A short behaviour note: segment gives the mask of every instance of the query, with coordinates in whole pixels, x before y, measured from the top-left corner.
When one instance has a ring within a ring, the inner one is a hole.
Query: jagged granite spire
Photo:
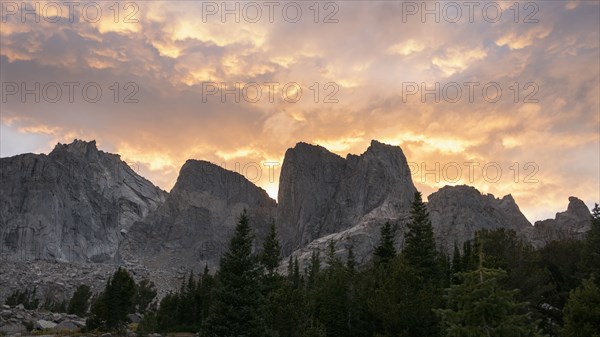
[[[383,144],[373,140],[366,152],[360,155],[348,155],[346,159],[334,154],[319,146],[300,143],[286,152],[281,172],[278,199],[278,216],[277,221],[282,238],[285,255],[323,236],[345,230],[370,219],[396,218],[401,213],[407,211],[416,190],[412,181],[407,161],[400,147]]]
[[[555,219],[549,219],[535,222],[534,226],[524,232],[525,237],[536,247],[541,247],[553,241],[567,239],[583,239],[591,227],[591,215],[590,211],[583,201],[572,196],[568,198],[569,203],[566,211],[556,213]]]

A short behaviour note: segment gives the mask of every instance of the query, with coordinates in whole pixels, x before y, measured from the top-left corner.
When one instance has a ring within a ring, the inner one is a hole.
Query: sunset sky
[[[483,1],[471,10],[464,2],[427,2],[425,9],[419,2],[367,1],[253,3],[241,2],[223,2],[175,1],[79,3],[72,13],[64,2],[28,2],[30,13],[38,5],[40,15],[22,13],[21,2],[2,1],[0,54],[2,90],[0,156],[5,157],[28,152],[49,153],[57,142],[70,143],[73,139],[96,140],[101,150],[117,153],[138,172],[167,191],[172,187],[182,164],[190,158],[207,160],[243,172],[276,199],[280,166],[274,166],[274,178],[265,163],[282,162],[285,151],[300,141],[321,145],[340,155],[364,153],[372,139],[401,146],[412,167],[414,184],[427,195],[445,185],[468,184],[499,197],[511,193],[530,221],[553,217],[555,212],[565,210],[570,195],[583,199],[590,208],[600,200],[600,1],[496,2],[486,7]],[[439,84],[439,103],[433,93],[421,98],[422,89],[432,90]],[[422,175],[422,167],[433,171],[439,163],[439,183],[432,174]],[[39,82],[39,103],[33,93],[22,96],[22,89],[34,90]],[[220,83],[225,83],[231,91],[221,101]],[[68,96],[70,83],[74,81],[72,103]],[[240,99],[237,103],[233,93],[237,82]],[[96,87],[101,87],[102,95],[94,98]],[[439,5],[439,22],[436,22],[435,5]],[[258,99],[256,88],[260,87],[263,95]],[[495,180],[498,167],[503,175]],[[423,17],[423,9],[434,12]],[[256,166],[263,168],[258,178]]]

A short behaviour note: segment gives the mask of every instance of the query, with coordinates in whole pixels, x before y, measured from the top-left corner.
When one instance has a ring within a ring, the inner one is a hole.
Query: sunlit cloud
[[[320,145],[333,152],[342,153],[349,150],[356,144],[360,142],[364,142],[366,140],[362,137],[348,137],[340,139],[328,140],[317,139],[313,140],[314,143]]]
[[[425,45],[422,43],[413,39],[407,40],[409,41],[399,43],[389,47],[388,52],[395,54],[399,54],[405,56],[423,51],[425,49]]]
[[[542,26],[536,26],[530,29],[525,32],[519,31],[515,31],[507,33],[497,40],[496,41],[497,46],[508,46],[511,50],[516,50],[521,49],[533,45],[536,39],[543,39],[547,37],[551,32],[551,28],[547,28]]]
[[[175,166],[173,158],[172,160],[169,154],[153,151],[149,151],[146,149],[139,149],[134,146],[125,143],[119,145],[117,148],[118,155],[119,153],[125,161],[138,162],[147,165],[151,171],[157,171],[166,172],[179,169]]]
[[[468,68],[472,63],[483,59],[487,56],[487,52],[481,48],[468,49],[450,48],[440,56],[435,56],[431,62],[440,69],[446,76],[450,76],[456,73],[461,72]]]
[[[221,158],[225,160],[229,160],[237,158],[243,158],[255,153],[255,151],[251,149],[245,148],[241,148],[243,149],[238,149],[232,152],[227,152],[219,150],[218,150],[214,153]]]
[[[409,161],[435,168],[435,163],[496,162],[503,167],[502,180],[496,183],[483,180],[480,172],[472,182],[465,175],[458,180],[423,181],[417,174],[412,179],[426,195],[447,184],[468,184],[497,196],[511,193],[531,221],[564,209],[570,194],[583,198],[588,205],[600,201],[598,113],[600,90],[598,81],[600,32],[597,1],[540,1],[537,24],[516,23],[510,18],[512,2],[500,2],[505,15],[500,23],[477,22],[473,24],[402,22],[399,2],[339,2],[338,24],[315,23],[308,8],[306,21],[291,24],[280,18],[274,21],[221,23],[218,15],[203,23],[200,2],[140,2],[136,23],[115,22],[109,9],[99,22],[23,23],[15,16],[2,24],[0,57],[2,82],[99,82],[103,87],[103,102],[87,103],[78,94],[76,103],[21,102],[19,93],[2,103],[2,155],[26,152],[50,152],[56,142],[69,143],[73,138],[96,139],[102,148],[120,154],[124,161],[135,164],[141,174],[168,191],[175,183],[180,167],[190,158],[208,160],[234,170],[250,163],[281,162],[285,151],[300,141],[321,145],[342,156],[364,153],[372,139],[401,146]],[[419,94],[414,102],[402,102],[402,82],[428,83],[469,82],[500,82],[503,91],[501,102],[487,103],[478,91],[475,102],[468,102],[465,89],[461,102],[421,102]],[[272,103],[265,91],[260,102],[222,102],[220,93],[203,102],[202,83],[209,81],[228,85],[271,82],[299,82],[303,98],[295,104],[282,100],[280,86]],[[114,103],[110,84],[138,83],[137,104]],[[529,162],[538,164],[537,183],[515,183],[510,166],[517,162],[521,165],[520,174],[528,173],[522,165]],[[279,165],[271,178],[265,169],[256,183],[276,199]],[[526,82],[536,82],[538,103],[523,103],[530,90],[523,89]],[[323,87],[329,82],[337,84],[336,103],[322,101],[333,90]],[[519,81],[517,102],[510,86]]]

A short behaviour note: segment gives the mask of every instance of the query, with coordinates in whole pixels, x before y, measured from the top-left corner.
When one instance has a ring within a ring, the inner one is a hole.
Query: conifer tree
[[[347,268],[335,254],[335,241],[331,240],[328,244],[326,259],[327,266],[319,276],[313,278],[314,289],[312,293],[312,298],[314,306],[314,316],[318,318],[319,322],[323,324],[328,336],[333,337],[337,337],[348,336],[348,329],[349,299],[348,295],[349,275]]]
[[[462,271],[462,266],[461,255],[457,244],[455,242],[454,248],[452,262],[452,283],[457,283],[458,281],[458,275],[455,275]]]
[[[411,221],[407,224],[408,230],[405,236],[406,244],[402,254],[408,263],[418,271],[425,279],[425,281],[434,281],[439,280],[440,276],[439,265],[437,259],[437,254],[432,226],[430,221],[428,212],[425,204],[422,200],[421,193],[417,191],[414,196],[412,207],[410,212],[411,216]]]
[[[440,261],[440,270],[442,271],[443,277],[443,286],[444,288],[449,287],[452,282],[453,275],[452,270],[452,264],[450,256],[440,252],[438,256],[438,260]]]
[[[421,298],[423,293],[420,289],[422,282],[415,271],[400,255],[387,263],[376,266],[370,271],[372,279],[367,300],[367,304],[370,315],[374,323],[375,336],[421,337],[429,336],[421,332],[424,324],[424,319],[430,320],[429,314],[430,308],[423,305]]]
[[[174,293],[170,292],[161,300],[159,308],[156,314],[156,325],[157,331],[166,332],[175,331],[178,327],[180,321],[178,317],[179,293]],[[152,322],[147,322],[143,321],[144,325],[152,327],[153,326]]]
[[[235,337],[239,336],[262,337],[266,335],[266,328],[262,316],[264,300],[261,291],[260,281],[262,272],[258,259],[252,252],[253,237],[247,214],[245,210],[240,217],[236,227],[234,235],[230,242],[229,249],[222,257],[218,274],[218,283],[216,287],[212,306],[204,327],[203,335],[209,337]]]
[[[216,282],[215,278],[210,273],[207,265],[206,264],[204,270],[198,281],[196,289],[196,307],[197,313],[196,317],[199,322],[198,324],[201,326],[208,316],[210,307],[212,302],[213,289],[215,288]]]
[[[270,309],[267,317],[269,330],[267,336],[292,337],[300,337],[304,336],[303,332],[307,330],[310,317],[304,290],[295,286],[290,280],[282,280],[280,286],[273,290],[269,295],[267,299],[267,305]]]
[[[288,279],[292,280],[294,272],[294,264],[293,257],[294,256],[290,255],[288,260],[287,273]]]
[[[592,273],[596,275],[595,281],[597,286],[600,287],[600,206],[597,203],[592,211],[591,222],[591,228],[586,235],[581,256],[581,268],[584,274],[584,278],[589,278]]]
[[[474,263],[474,258],[472,241],[468,240],[463,243],[463,254],[461,259],[461,263],[462,271],[471,271],[477,269],[475,264]]]
[[[276,272],[277,267],[281,261],[281,249],[277,234],[275,223],[273,220],[271,223],[269,232],[267,236],[263,245],[263,250],[260,256],[261,262],[269,276],[273,276]]]
[[[292,257],[294,256],[290,255],[288,263],[288,279],[294,286],[295,287],[299,287],[300,285],[300,279],[301,279],[297,257]]]
[[[396,255],[396,251],[394,245],[394,236],[391,223],[387,221],[381,229],[380,234],[380,240],[379,245],[375,248],[374,253],[375,264],[380,264],[389,262]]]
[[[355,272],[356,266],[356,262],[354,254],[353,246],[351,244],[348,249],[348,254],[347,258],[346,265],[350,273],[352,274]]]
[[[293,275],[293,282],[295,287],[300,287],[303,283],[303,278],[300,274],[298,259],[297,257],[294,258]]]
[[[192,272],[190,272],[187,281],[183,281],[178,295],[177,312],[177,326],[180,330],[187,331],[194,331],[198,329],[197,322],[198,322],[197,313],[198,311],[196,305],[197,284],[195,280]]]
[[[21,304],[27,309],[30,310],[37,309],[39,305],[39,300],[37,297],[37,289],[35,286],[31,292],[27,288],[23,291],[17,290],[7,297],[5,301],[5,305],[15,306]]]
[[[459,273],[462,283],[453,285],[448,289],[446,309],[440,309],[436,310],[442,319],[444,325],[446,337],[488,337],[492,336],[503,337],[526,337],[541,336],[536,323],[526,311],[527,303],[519,302],[516,298],[517,290],[510,291],[502,288],[501,279],[506,277],[506,271],[499,269],[483,268],[483,255],[480,250],[480,261],[479,268],[475,271]]]
[[[317,251],[313,251],[311,257],[310,263],[307,270],[307,287],[312,288],[315,284],[320,271],[321,266],[320,257],[320,253]]]
[[[583,280],[582,285],[570,293],[569,299],[564,309],[564,337],[600,337],[600,290],[596,285],[594,281],[594,276],[589,279]]]
[[[336,256],[335,251],[335,240],[330,240],[328,243],[327,261],[326,261],[330,268],[331,267],[337,267],[341,265],[341,263],[340,259]]]
[[[136,292],[134,298],[134,306],[137,312],[144,314],[156,296],[157,292],[155,284],[151,281],[145,278],[138,283],[136,287]]]
[[[81,317],[84,317],[88,310],[89,305],[89,301],[92,295],[90,288],[86,285],[80,285],[76,290],[69,302],[68,306],[67,313],[77,315]]]
[[[100,294],[92,305],[91,316],[87,321],[86,326],[91,329],[115,330],[121,332],[129,320],[127,315],[133,310],[133,298],[135,294],[135,282],[127,270],[119,267],[118,269],[108,281],[104,291]]]

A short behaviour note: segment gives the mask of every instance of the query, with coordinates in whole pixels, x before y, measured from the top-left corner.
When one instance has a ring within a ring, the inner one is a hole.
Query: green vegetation
[[[101,293],[93,299],[87,327],[100,330],[123,331],[129,312],[145,312],[137,333],[199,332],[200,336],[315,337],[429,337],[433,336],[512,337],[527,336],[600,337],[600,291],[598,285],[600,253],[600,208],[594,208],[592,229],[583,241],[566,240],[553,242],[537,250],[518,238],[514,231],[504,229],[479,231],[473,239],[455,247],[451,257],[437,251],[426,206],[416,193],[402,251],[396,251],[395,224],[387,223],[382,226],[380,241],[376,246],[371,263],[358,267],[353,247],[347,247],[347,257],[343,260],[336,253],[336,242],[330,241],[326,252],[314,251],[303,267],[296,256],[288,258],[287,276],[277,272],[282,258],[276,229],[273,224],[260,252],[254,254],[251,224],[246,212],[241,214],[234,235],[215,275],[211,275],[206,267],[202,273],[186,277],[178,291],[166,295],[158,305],[154,300],[157,291],[151,282],[143,280],[136,286],[126,269],[117,270]],[[90,290],[80,286],[69,303],[69,312],[86,313]],[[10,298],[11,303],[33,303],[32,291],[14,293]]]
[[[63,313],[67,312],[67,301],[65,300],[58,300],[52,297],[47,295],[44,300],[40,307],[41,309],[46,310],[57,313]]]
[[[89,305],[89,301],[92,295],[90,288],[86,285],[80,285],[76,290],[69,302],[67,312],[70,314],[74,314],[84,318],[88,310]]]
[[[34,287],[33,290],[26,289],[22,291],[21,290],[17,290],[7,297],[5,304],[10,306],[23,305],[25,309],[31,310],[33,309],[37,309],[39,305],[39,300],[36,296],[37,294],[37,288]]]
[[[217,283],[213,291],[213,302],[210,308],[209,313],[203,327],[203,336],[211,337],[236,336],[263,337],[266,333],[266,326],[263,315],[264,301],[264,295],[261,291],[261,280],[264,270],[259,262],[258,256],[252,254],[252,248],[253,236],[246,211],[241,215],[233,237],[230,242],[229,251],[225,253],[221,260],[220,268],[217,274]]]
[[[594,282],[594,275],[592,278],[584,280],[581,286],[571,292],[569,299],[564,309],[564,337],[600,337],[600,290]]]
[[[87,320],[86,325],[87,329],[93,330],[95,329],[109,331],[123,331],[129,320],[127,315],[132,311],[136,285],[133,279],[126,269],[119,268],[108,281],[104,290],[93,300],[89,318]]]
[[[461,337],[465,336],[480,337],[496,336],[501,337],[522,337],[541,336],[537,324],[531,317],[531,313],[527,312],[527,303],[519,302],[516,297],[518,290],[506,290],[501,284],[501,279],[506,276],[506,272],[500,269],[490,269],[481,267],[476,270],[460,274],[462,282],[452,286],[448,291],[446,308],[436,311],[441,315],[446,337]]]
[[[157,294],[156,288],[153,282],[147,279],[142,279],[135,289],[135,293],[133,299],[133,306],[136,312],[144,314],[149,310],[154,310],[153,305],[155,305],[155,302],[153,302]]]

